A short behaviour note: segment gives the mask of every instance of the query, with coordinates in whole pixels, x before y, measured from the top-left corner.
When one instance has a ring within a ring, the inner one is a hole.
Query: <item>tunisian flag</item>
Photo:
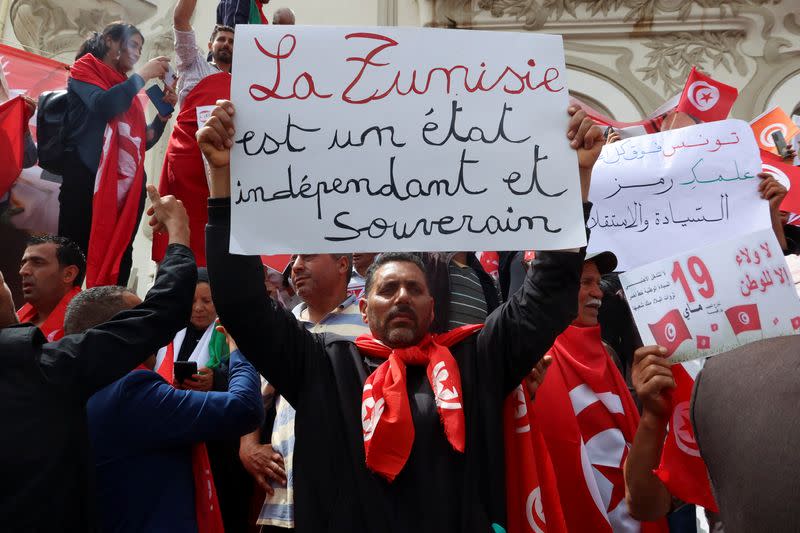
[[[672,495],[688,503],[696,504],[718,513],[717,505],[712,493],[706,465],[700,455],[690,418],[690,402],[695,379],[703,361],[692,361],[687,363],[672,365],[671,369],[677,388],[670,392],[671,414],[669,428],[658,469],[653,472],[664,484]]]
[[[792,213],[796,213],[800,212],[800,167],[795,166],[769,151],[761,150],[762,170],[774,176],[778,182],[782,184],[788,191],[786,196],[781,204],[780,209]]]
[[[561,506],[554,468],[533,409],[533,404],[528,402],[524,384],[517,387],[505,400],[503,410],[507,516],[507,533],[568,533]]]
[[[197,107],[214,105],[218,99],[230,99],[231,74],[220,72],[207,77],[200,81],[197,86],[188,93],[183,103],[168,144],[159,184],[159,192],[162,196],[170,194],[182,201],[190,220],[190,246],[195,256],[198,266],[206,266],[205,243],[205,227],[208,218],[207,209],[207,200],[209,193],[203,160],[195,136],[199,128],[197,121]],[[168,242],[168,235],[156,232],[153,237],[152,260],[159,262],[163,259]]]
[[[762,329],[759,316],[757,304],[744,304],[742,305],[734,306],[726,310],[725,313],[735,334],[739,334],[748,331],[757,331]]]
[[[90,288],[96,286],[117,284],[120,262],[138,222],[138,209],[143,191],[144,170],[143,165],[146,146],[146,126],[142,106],[139,98],[134,98],[127,111],[114,117],[107,123],[103,139],[102,151],[95,181],[92,209],[92,220],[87,257],[86,287]],[[71,74],[74,79],[95,85],[106,91],[127,80],[125,76],[89,54],[76,61],[71,69]]]
[[[777,155],[778,152],[771,134],[776,132],[780,132],[787,142],[800,132],[800,128],[792,121],[788,114],[779,107],[776,106],[754,119],[750,124],[760,149],[770,152]]]
[[[667,532],[666,521],[638,522],[630,516],[626,505],[623,467],[639,421],[638,412],[625,382],[602,344],[599,326],[585,328],[569,326],[556,340],[551,352],[554,360],[536,394],[534,404],[535,412],[555,470],[563,512],[569,532],[609,533],[617,531]]]
[[[17,97],[0,105],[0,196],[6,194],[22,170],[24,146],[25,114],[25,102],[21,97]]]
[[[651,331],[657,344],[667,349],[667,356],[671,356],[677,349],[683,341],[691,339],[692,335],[678,309],[674,309],[665,314],[659,321],[654,324],[648,324]]]
[[[66,64],[15,48],[0,44],[0,63],[7,85],[5,89],[10,91],[9,96],[23,93],[35,100],[42,92],[65,88],[68,77],[68,68]]]
[[[704,122],[723,120],[727,117],[738,95],[738,91],[736,88],[717,81],[701,73],[694,66],[688,78],[677,107],[678,111],[684,112]]]

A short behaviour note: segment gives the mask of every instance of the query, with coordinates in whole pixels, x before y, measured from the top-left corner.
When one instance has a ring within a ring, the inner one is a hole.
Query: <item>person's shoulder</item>
[[[123,397],[133,395],[145,389],[149,389],[163,385],[167,385],[166,380],[156,372],[148,369],[136,369],[114,383],[110,386],[115,386]]]

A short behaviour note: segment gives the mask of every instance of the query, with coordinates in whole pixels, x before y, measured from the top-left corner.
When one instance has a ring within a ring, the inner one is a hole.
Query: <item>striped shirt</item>
[[[283,456],[287,480],[286,487],[273,483],[274,495],[266,497],[257,521],[258,525],[269,525],[284,528],[294,528],[293,489],[293,474],[294,426],[296,411],[282,396],[276,396],[276,417],[274,422],[271,443],[274,450]],[[312,333],[333,333],[353,340],[360,335],[369,333],[369,328],[362,321],[357,299],[354,295],[349,295],[340,305],[315,324],[309,320],[307,304],[302,303],[292,310],[295,315]]]
[[[485,322],[487,315],[487,306],[482,284],[472,268],[468,266],[461,266],[451,260],[448,267],[450,282],[450,300],[448,322],[448,331],[469,324],[481,324]]]

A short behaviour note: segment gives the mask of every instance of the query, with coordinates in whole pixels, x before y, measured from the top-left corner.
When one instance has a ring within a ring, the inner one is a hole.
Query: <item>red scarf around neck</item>
[[[198,533],[224,533],[224,527],[206,444],[203,442],[192,444],[192,466],[195,489],[195,505]],[[156,372],[170,384],[174,382],[174,360],[176,355],[174,349],[174,340],[168,346],[164,360]]]
[[[130,107],[123,113],[112,118],[107,124],[104,135],[101,155],[95,180],[90,237],[87,253],[87,265],[86,284],[88,288],[96,286],[117,284],[121,260],[138,221],[138,209],[141,198],[144,175],[144,158],[146,147],[146,126],[142,106],[138,98],[133,98]],[[125,76],[88,53],[76,61],[70,69],[71,78],[94,85],[105,91],[127,80]]]
[[[38,327],[50,343],[63,338],[64,334],[63,329],[66,309],[69,303],[76,294],[80,292],[80,287],[73,286],[61,299],[45,321]],[[38,311],[30,304],[26,302],[17,312],[18,319],[21,323],[34,321],[38,315]]]
[[[364,385],[362,399],[362,426],[367,467],[390,481],[394,480],[408,460],[413,443],[415,434],[406,385],[406,365],[426,365],[429,382],[434,393],[436,406],[443,424],[446,437],[455,450],[463,453],[466,439],[462,392],[459,367],[448,348],[483,328],[483,323],[461,327],[440,335],[427,335],[418,345],[406,348],[392,349],[368,335],[359,336],[355,342],[360,351],[366,355],[386,359],[367,379]]]

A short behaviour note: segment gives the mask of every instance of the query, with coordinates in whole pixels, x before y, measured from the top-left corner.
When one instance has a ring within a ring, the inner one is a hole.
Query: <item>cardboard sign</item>
[[[381,250],[426,251],[573,248],[585,244],[576,154],[566,137],[568,97],[561,37],[540,34],[406,28],[351,28],[239,25],[233,69],[232,99],[236,107],[236,134],[231,156],[232,228],[230,248],[233,253],[355,252]]]
[[[673,361],[679,362],[718,354],[760,339],[793,334],[800,332],[800,304],[790,272],[772,230],[763,230],[654,262],[619,276],[644,345],[657,344],[666,347]]]
[[[590,198],[594,206],[587,225],[592,232],[588,251],[613,250],[619,259],[618,271],[624,271],[676,253],[771,227],[768,202],[761,199],[758,190],[761,161],[759,151],[749,125],[741,120],[727,120],[637,137],[606,145],[593,171]]]

